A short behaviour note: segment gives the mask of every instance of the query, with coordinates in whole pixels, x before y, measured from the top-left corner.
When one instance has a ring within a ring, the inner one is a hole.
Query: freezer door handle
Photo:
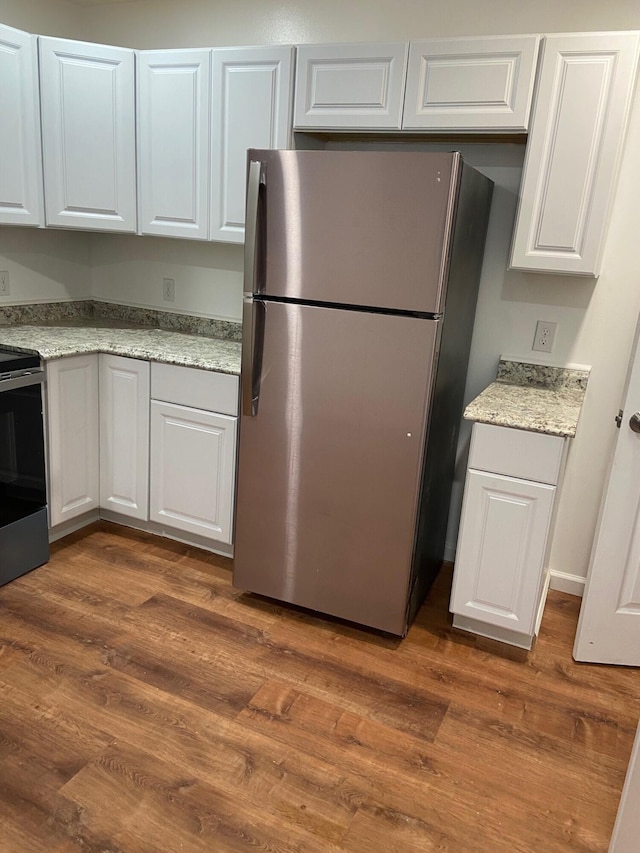
[[[264,182],[263,163],[251,160],[248,167],[245,230],[244,265],[243,332],[241,368],[242,388],[242,414],[253,418],[257,413],[257,394],[254,394],[255,381],[254,377],[256,348],[256,306],[252,295],[257,291],[258,237],[260,184]]]
[[[244,261],[244,296],[253,294],[256,290],[258,209],[259,203],[260,184],[262,179],[262,163],[258,161],[250,161],[248,169],[245,226]]]

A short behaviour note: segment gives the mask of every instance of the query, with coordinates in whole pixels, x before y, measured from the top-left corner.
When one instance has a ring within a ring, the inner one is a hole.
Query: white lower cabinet
[[[238,401],[238,377],[173,365],[152,363],[151,381],[150,520],[159,524],[227,544],[231,544],[235,481]]]
[[[47,365],[48,468],[50,525],[53,527],[97,508],[99,503],[98,386],[98,354],[91,354],[52,360]]]
[[[232,540],[232,519],[236,442],[236,418],[154,400],[151,404],[151,437],[150,516],[152,521],[194,534],[230,544]]]
[[[92,510],[101,510],[106,518],[126,524],[128,518],[136,520],[136,526],[152,532],[191,534],[195,543],[228,553],[232,540],[237,438],[238,380],[236,376],[106,354],[93,354],[52,360],[47,365],[48,460],[50,523],[52,528]]]
[[[482,424],[474,424],[455,566],[450,610],[454,613],[453,626],[529,649],[537,633],[547,586],[546,561],[555,497],[566,453],[566,438]]]
[[[148,520],[149,431],[150,365],[147,361],[107,354],[99,355],[100,436],[100,506],[139,520]]]

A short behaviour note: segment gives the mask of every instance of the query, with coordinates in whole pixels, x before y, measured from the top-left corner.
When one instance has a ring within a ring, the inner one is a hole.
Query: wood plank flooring
[[[575,664],[570,656],[580,600],[554,591],[550,594],[538,643],[529,654],[452,630],[448,609],[451,573],[445,568],[405,640],[399,641],[242,594],[230,585],[230,560],[103,522],[53,545],[51,563],[0,589],[0,852],[5,853],[188,853],[260,850],[287,853],[426,853],[545,853],[606,852],[640,709],[640,672],[632,669]]]

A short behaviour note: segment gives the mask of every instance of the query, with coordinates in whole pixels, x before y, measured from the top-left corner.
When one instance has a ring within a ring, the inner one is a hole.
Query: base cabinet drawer
[[[226,543],[232,543],[233,494],[235,482],[236,435],[237,418],[164,402],[152,400],[150,415],[151,439],[150,464],[150,519],[155,522],[193,534]]]

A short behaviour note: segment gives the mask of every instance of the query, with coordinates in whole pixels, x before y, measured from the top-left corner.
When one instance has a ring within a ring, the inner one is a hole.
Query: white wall
[[[508,0],[379,0],[365,4],[357,0],[206,0],[137,0],[125,3],[101,3],[86,9],[82,19],[89,38],[141,48],[240,45],[271,43],[370,41],[459,35],[625,29],[640,28],[640,6],[636,0],[545,0],[528,3]]]
[[[93,234],[91,238],[92,297],[104,301],[159,309],[235,321],[241,321],[242,302],[243,247],[238,245],[216,244],[197,241],[151,237]],[[165,302],[162,297],[162,280],[165,276],[175,280],[175,303]]]
[[[493,213],[491,247],[485,266],[472,349],[470,391],[492,378],[500,353],[529,359],[536,319],[559,322],[552,361],[593,365],[592,374],[579,429],[570,454],[550,560],[552,569],[584,578],[608,459],[615,433],[613,418],[619,407],[640,299],[637,265],[637,202],[640,192],[640,97],[637,96],[600,280],[506,272],[506,259],[519,167],[509,160],[484,165],[500,180],[499,204]],[[639,0],[620,0],[606,5],[599,0],[541,0],[527,4],[504,0],[404,0],[384,0],[364,6],[354,0],[289,0],[285,5],[279,0],[141,0],[79,8],[72,36],[144,48],[281,42],[364,41],[475,34],[640,29]],[[217,316],[232,316],[239,310],[241,257],[237,247],[219,246],[204,247],[184,241],[91,235],[92,292],[100,298],[162,307],[160,279],[167,275],[176,279],[176,309]],[[20,0],[41,10],[45,4],[68,13],[68,4],[58,0]],[[18,0],[0,0],[0,21],[5,7],[18,8]],[[60,22],[51,20],[52,32],[60,33]]]
[[[90,234],[30,228],[1,227],[0,232],[0,269],[9,271],[10,293],[7,297],[0,297],[0,305],[91,299]]]
[[[33,33],[62,37],[81,38],[84,29],[82,21],[83,13],[76,4],[65,0],[0,0],[0,23]]]

